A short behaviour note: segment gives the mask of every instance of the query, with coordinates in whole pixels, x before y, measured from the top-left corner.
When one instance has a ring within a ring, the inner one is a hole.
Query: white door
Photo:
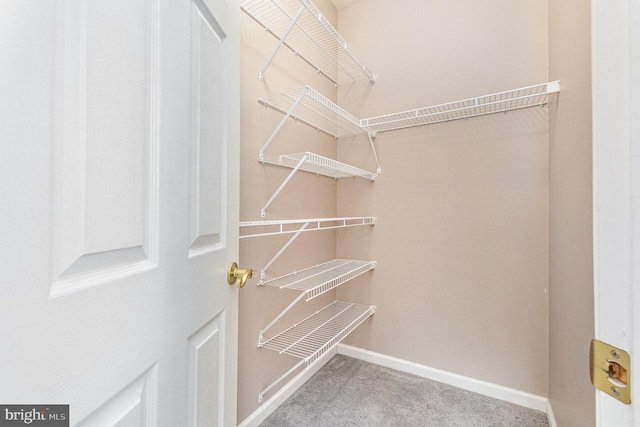
[[[238,257],[239,49],[239,6],[226,0],[2,0],[0,10],[0,404],[69,404],[71,425],[120,426],[236,426],[237,289],[226,284],[226,267]]]
[[[625,405],[600,391],[596,392],[596,409],[597,425],[603,427],[640,427],[640,305],[640,3],[636,0],[592,0],[592,32],[594,159],[594,246],[595,288],[595,338],[627,351],[631,357],[631,405]]]

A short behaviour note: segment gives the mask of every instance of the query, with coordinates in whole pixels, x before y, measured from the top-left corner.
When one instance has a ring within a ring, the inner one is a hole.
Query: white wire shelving
[[[261,148],[259,156],[260,160],[264,160],[264,153],[289,117],[302,122],[337,139],[346,136],[363,135],[368,133],[361,126],[361,121],[351,114],[309,86],[279,92],[258,100],[262,105],[276,110],[285,115]],[[380,167],[373,142],[370,137],[371,148],[378,165],[378,173],[380,173]]]
[[[313,3],[309,0],[245,0],[241,2],[242,10],[279,41],[259,74],[259,79],[263,81],[265,72],[280,48],[285,46],[323,75],[337,85],[366,78],[374,83],[376,76],[359,57]]]
[[[289,234],[299,234],[304,232],[369,225],[375,225],[377,217],[351,217],[329,218],[296,219],[284,220],[250,221],[243,221],[239,223],[241,233],[245,230],[255,230],[249,234],[241,234],[239,239]]]
[[[255,230],[250,234],[243,234],[241,238],[272,236],[294,234],[261,271],[261,280],[258,285],[290,290],[299,292],[298,296],[258,333],[258,346],[275,350],[283,354],[292,355],[301,359],[298,363],[259,394],[259,401],[262,401],[265,394],[305,363],[309,366],[338,343],[367,318],[375,312],[375,307],[341,302],[337,301],[285,330],[265,340],[265,334],[275,325],[301,300],[309,301],[376,268],[376,261],[336,259],[273,278],[264,281],[266,271],[303,232],[353,227],[376,224],[376,217],[343,217],[337,218],[298,219],[262,221],[240,221],[240,230]]]
[[[325,176],[331,177],[336,179],[348,177],[360,177],[371,181],[375,181],[377,174],[310,152],[301,152],[299,153],[283,154],[269,158],[264,159],[265,163],[304,171]]]
[[[265,344],[264,334],[269,330],[292,308],[304,298],[308,301],[325,293],[375,268],[377,263],[373,261],[349,260],[337,259],[269,280],[260,283],[263,285],[273,286],[282,289],[290,289],[300,291],[300,295],[296,298],[284,309],[264,328],[259,332],[258,343],[259,348]]]
[[[347,260],[337,259],[282,276],[268,281],[262,282],[262,285],[267,285],[277,287],[281,289],[290,289],[300,291],[300,295],[296,298],[273,319],[266,327],[259,331],[258,342],[259,348],[265,342],[264,337],[265,333],[269,330],[288,312],[299,302],[304,298],[308,301],[325,293],[371,270],[375,269],[376,265],[376,261]]]
[[[304,232],[354,227],[368,225],[374,225],[376,221],[376,217],[346,217],[340,218],[303,219],[295,220],[259,221],[240,222],[240,229],[254,229],[252,234],[241,235],[240,238],[260,237],[289,234],[294,234],[260,271],[260,281],[258,285],[268,284],[264,280],[266,276],[266,272],[299,236]],[[274,282],[273,278],[270,282]]]
[[[298,271],[265,281],[260,284],[264,285],[273,286],[282,289],[289,289],[301,291],[306,300],[308,301],[376,267],[376,261],[368,261],[338,259],[320,264]]]
[[[366,225],[374,225],[376,221],[376,217],[350,217],[346,218],[324,218],[274,221],[249,221],[240,223],[240,229],[254,229],[253,233],[239,236],[243,239],[254,237],[273,236],[285,234],[294,234],[260,271],[260,281],[257,285],[263,285],[268,283],[264,281],[268,270],[303,232],[323,230],[330,230],[340,228],[356,227]],[[298,274],[296,280],[300,279],[302,273],[292,273],[288,277]],[[268,284],[274,286],[276,279],[270,279]],[[310,284],[315,282],[307,281],[306,286],[316,287]],[[373,268],[375,268],[375,262],[369,260],[368,263],[373,263]],[[333,273],[341,271],[338,267]],[[316,281],[319,277],[327,277],[326,275],[316,277]],[[284,282],[278,281],[278,286]],[[326,285],[320,281],[320,285]],[[343,272],[333,278],[340,276]],[[340,282],[334,286],[344,283]]]
[[[545,83],[438,105],[362,119],[358,119],[325,97],[309,86],[280,92],[258,100],[262,104],[281,112],[284,116],[262,147],[259,154],[260,161],[264,163],[273,163],[282,165],[283,160],[265,160],[265,151],[290,117],[337,138],[347,135],[367,134],[370,146],[377,165],[377,173],[382,173],[373,138],[378,133],[451,121],[533,107],[547,105],[550,95],[560,92],[560,81]],[[314,170],[309,171],[335,177],[343,177]],[[289,167],[295,167],[296,161],[288,159]],[[327,164],[326,159],[319,163]],[[342,165],[336,169],[345,169]],[[361,173],[355,175],[366,177]],[[311,159],[309,163],[315,163]]]
[[[271,134],[260,150],[259,157],[260,161],[264,161],[264,153],[286,121],[291,118],[302,122],[337,139],[346,136],[362,135],[367,134],[372,152],[377,165],[377,173],[381,173],[381,169],[371,133],[361,127],[361,121],[351,114],[309,86],[279,92],[258,100],[266,107],[272,108],[284,114],[283,118]]]
[[[421,126],[491,114],[526,108],[547,105],[549,95],[560,92],[560,85],[559,81],[545,83],[526,87],[458,101],[396,113],[368,118],[361,120],[361,127],[370,131],[376,133]]]
[[[332,136],[338,138],[347,135],[365,134],[365,130],[360,127],[360,120],[309,86],[279,92],[260,99],[259,103],[277,110],[288,116],[290,116]]]
[[[293,169],[279,187],[265,204],[261,210],[261,216],[265,217],[267,208],[274,200],[295,174],[299,170],[330,177],[336,179],[348,177],[359,177],[374,181],[377,174],[313,153],[309,152],[300,152],[302,153],[282,154],[272,158],[264,159],[262,163],[265,163]]]
[[[264,395],[279,383],[305,364],[309,366],[334,347],[350,333],[369,317],[375,313],[376,307],[367,305],[336,301],[271,338],[259,343],[259,347],[266,348],[301,359],[298,363],[259,394],[259,401],[263,400]]]

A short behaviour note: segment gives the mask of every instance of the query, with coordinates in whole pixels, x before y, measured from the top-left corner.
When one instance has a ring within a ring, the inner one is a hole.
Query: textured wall
[[[542,107],[382,134],[375,138],[383,171],[373,185],[352,180],[338,182],[338,214],[369,214],[379,216],[372,236],[358,236],[358,231],[346,230],[338,232],[338,257],[350,257],[366,248],[366,256],[379,262],[372,278],[337,289],[339,299],[367,302],[379,307],[373,319],[354,332],[346,343],[370,350],[546,397],[548,389],[548,209],[548,110]],[[338,94],[342,104],[362,118],[547,82],[547,3],[534,0],[519,1],[495,0],[482,2],[462,1],[366,0],[340,11],[339,30],[380,77],[374,85],[358,84],[340,88]],[[339,159],[346,162],[372,158],[365,141],[339,146]]]
[[[592,160],[590,7],[588,2],[550,0],[549,5],[549,78],[562,80],[562,92],[550,122],[550,352],[550,398],[558,424],[567,427],[595,426],[595,396],[586,367],[589,343],[594,331],[593,294],[592,211]]]

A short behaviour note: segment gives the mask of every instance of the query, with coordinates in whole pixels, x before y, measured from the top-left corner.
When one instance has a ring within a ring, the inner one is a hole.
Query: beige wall
[[[336,217],[336,183],[333,179],[302,172],[297,173],[267,210],[266,218],[260,218],[260,209],[292,170],[269,165],[261,165],[258,161],[260,149],[284,115],[258,104],[258,99],[282,90],[289,90],[308,84],[335,101],[336,91],[335,86],[285,48],[280,51],[266,72],[264,82],[258,81],[258,73],[277,42],[251,19],[242,13],[241,98],[241,187],[240,217],[242,221],[302,218]],[[282,356],[270,350],[257,348],[258,332],[263,328],[300,294],[296,292],[255,286],[259,279],[251,279],[240,292],[239,331],[238,421],[240,422],[258,408],[258,394],[299,360]],[[335,258],[335,231],[307,233],[299,238],[269,270],[269,278],[321,263]],[[289,120],[266,151],[266,157],[282,154],[309,151],[336,158],[336,140],[303,124]],[[240,266],[261,269],[276,253],[291,236],[279,236],[245,239],[240,241]],[[299,303],[280,325],[273,326],[276,332],[322,307],[335,298],[335,291],[311,301]],[[337,12],[328,0],[313,1],[331,19],[336,21]]]
[[[573,0],[550,0],[549,5],[549,68],[550,78],[562,80],[562,92],[552,117],[550,132],[550,308],[550,381],[549,394],[558,425],[572,427],[595,426],[595,395],[586,367],[589,343],[594,331],[592,255],[592,190],[591,69],[590,12],[589,2]]]
[[[347,339],[347,343],[373,351],[543,396],[548,392],[548,130],[547,109],[537,108],[401,131],[380,134],[376,140],[383,171],[373,185],[354,180],[338,182],[338,214],[369,214],[379,216],[374,232],[362,239],[352,229],[338,233],[338,257],[351,257],[361,253],[363,239],[368,258],[379,261],[371,280],[362,279],[338,289],[338,299],[366,302],[378,306],[375,316]],[[536,0],[448,1],[366,0],[339,12],[339,30],[380,77],[371,88],[358,84],[338,89],[341,103],[361,118],[547,82],[547,3]],[[370,157],[366,144],[358,142],[339,146],[339,160],[348,162]]]

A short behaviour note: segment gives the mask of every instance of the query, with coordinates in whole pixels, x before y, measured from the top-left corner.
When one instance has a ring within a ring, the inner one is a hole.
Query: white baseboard
[[[305,369],[277,392],[241,423],[237,427],[256,427],[267,418],[299,388],[329,361],[336,354],[341,354],[361,360],[436,381],[490,397],[495,398],[546,413],[548,417],[550,427],[557,427],[550,401],[546,398],[505,387],[422,365],[382,354],[343,344],[339,344],[337,348],[329,352],[311,366]]]
[[[453,373],[429,367],[390,356],[343,344],[338,344],[338,353],[347,356],[385,367],[419,376],[483,395],[512,403],[532,409],[544,412],[548,415],[550,427],[557,427],[550,404],[547,398],[502,386]]]
[[[310,366],[302,371],[289,382],[287,383],[270,398],[266,401],[254,412],[238,425],[238,427],[256,427],[265,420],[284,402],[319,370],[334,356],[338,353],[337,347],[326,353],[319,359]]]
[[[547,413],[549,423],[549,427],[558,427],[552,408],[550,400],[547,399],[547,407],[545,412]]]

